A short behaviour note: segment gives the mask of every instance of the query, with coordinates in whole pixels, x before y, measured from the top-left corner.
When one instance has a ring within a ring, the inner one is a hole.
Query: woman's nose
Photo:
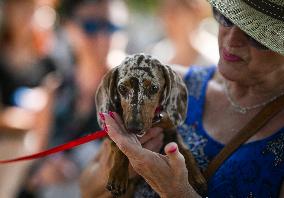
[[[247,38],[245,33],[238,27],[234,25],[234,26],[228,29],[227,40],[229,47],[243,47],[247,45]]]

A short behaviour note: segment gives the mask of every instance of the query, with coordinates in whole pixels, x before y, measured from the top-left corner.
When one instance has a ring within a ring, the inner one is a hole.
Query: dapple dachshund
[[[168,66],[162,64],[157,60],[148,55],[142,54],[136,54],[126,58],[121,64],[107,73],[100,85],[96,94],[96,107],[98,112],[107,112],[111,111],[116,112],[120,115],[124,123],[125,127],[129,132],[141,137],[146,133],[149,128],[156,126],[163,128],[166,133],[164,140],[165,144],[172,141],[177,142],[181,153],[184,155],[188,171],[188,176],[189,182],[199,194],[203,194],[207,189],[206,182],[203,176],[195,162],[194,158],[188,148],[183,144],[181,139],[176,131],[172,132],[176,127],[184,121],[187,109],[187,90],[181,78]],[[129,181],[128,174],[128,159],[117,147],[113,142],[112,151],[114,162],[108,180],[107,188],[115,197],[123,195],[127,190]],[[99,122],[102,127],[101,120]]]

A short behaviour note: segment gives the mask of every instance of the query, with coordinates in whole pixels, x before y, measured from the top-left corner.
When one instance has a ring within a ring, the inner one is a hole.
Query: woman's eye
[[[223,18],[222,21],[223,21],[223,25],[226,27],[232,27],[234,25],[229,19],[225,18]]]

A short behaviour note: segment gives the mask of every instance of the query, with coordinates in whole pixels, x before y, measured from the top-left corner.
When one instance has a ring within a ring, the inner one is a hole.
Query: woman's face
[[[179,40],[180,35],[182,34],[182,35],[186,34],[187,35],[194,29],[197,24],[195,21],[199,21],[199,17],[197,20],[197,17],[191,8],[178,1],[168,0],[163,0],[162,5],[160,9],[160,14],[164,28],[168,37],[173,40]]]
[[[33,1],[27,1],[23,0],[21,1],[15,1],[7,2],[4,9],[5,13],[4,12],[5,16],[4,20],[6,21],[8,27],[12,32],[16,32],[19,34],[23,32],[26,33],[26,32],[30,34],[31,29],[31,23],[34,10],[34,5]]]
[[[226,78],[233,81],[237,81],[245,83],[251,83],[260,82],[264,80],[268,75],[279,71],[284,70],[284,56],[270,50],[266,50],[258,49],[252,46],[249,40],[247,35],[235,25],[231,27],[227,27],[220,25],[219,30],[219,37],[218,35],[219,45],[220,59],[218,65],[219,70],[222,75]]]
[[[90,2],[82,5],[76,10],[75,15],[77,25],[81,30],[84,35],[84,39],[87,39],[87,43],[91,44],[91,50],[99,64],[105,64],[106,60],[110,47],[111,37],[111,30],[109,18],[109,5],[108,1],[104,1],[100,3],[94,3]]]

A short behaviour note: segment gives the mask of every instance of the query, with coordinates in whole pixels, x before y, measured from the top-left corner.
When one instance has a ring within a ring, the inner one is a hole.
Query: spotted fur
[[[175,73],[170,67],[162,64],[156,59],[144,54],[136,54],[126,58],[120,65],[109,72],[104,79],[96,95],[96,103],[98,112],[116,111],[122,116],[124,123],[127,129],[132,129],[134,125],[138,126],[136,131],[145,131],[151,127],[153,119],[155,115],[155,111],[158,107],[162,109],[169,118],[171,122],[168,126],[175,127],[183,122],[185,118],[187,107],[187,90],[180,76]]]

